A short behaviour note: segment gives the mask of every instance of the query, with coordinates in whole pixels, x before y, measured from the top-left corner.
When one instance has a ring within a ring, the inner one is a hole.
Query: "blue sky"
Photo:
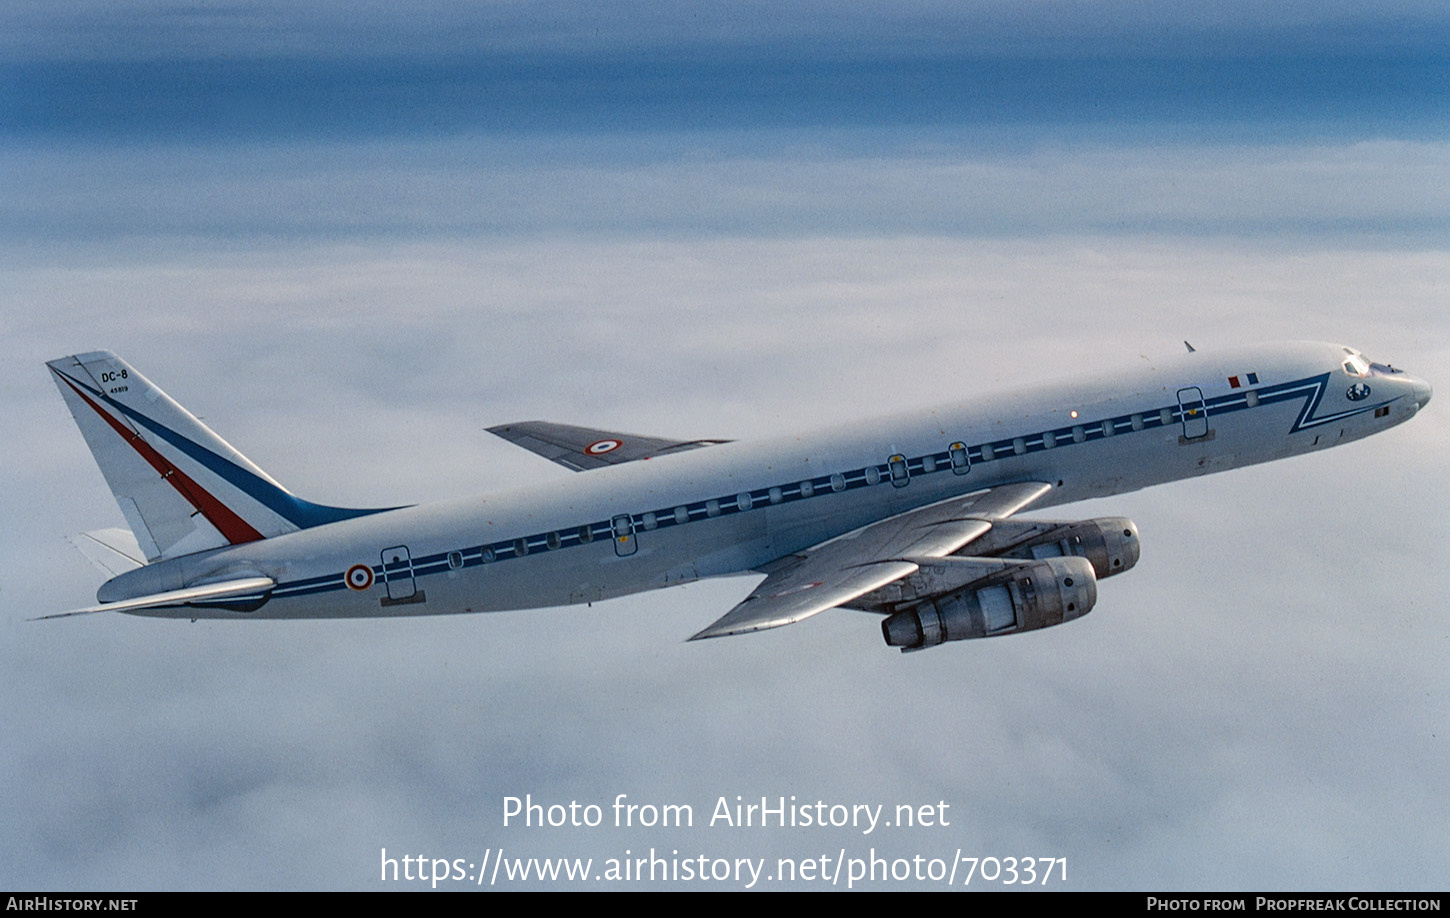
[[[1426,180],[1442,156],[1450,81],[1450,18],[1435,4],[1223,6],[1162,3],[890,4],[619,4],[583,17],[572,4],[415,5],[402,17],[383,4],[12,4],[0,15],[9,46],[0,87],[0,160],[13,179],[0,194],[0,229],[17,245],[125,237],[387,237],[466,233],[1033,234],[1063,232],[1438,237],[1446,232],[1444,184]],[[633,182],[648,174],[649,194]]]
[[[1435,4],[1199,5],[1170,3],[874,4],[618,4],[583,15],[574,4],[418,4],[401,16],[385,4],[12,4],[0,15],[8,47],[0,106],[0,154],[15,180],[0,199],[3,230],[15,241],[176,234],[285,236],[636,230],[703,233],[1101,232],[1444,233],[1442,192],[1422,179],[1447,131],[1450,17]],[[1320,193],[1294,182],[1265,208],[1260,184],[1279,185],[1273,165],[1326,157],[1330,172],[1309,171],[1350,195],[1367,186],[1382,192],[1377,209],[1358,201],[1318,213]],[[1066,207],[1032,199],[1036,180],[1087,160],[1117,201],[1095,199],[1092,182],[1075,181]],[[671,208],[672,186],[643,197],[625,186],[644,167],[684,184],[696,207]],[[941,196],[942,165],[1003,172],[1005,183],[983,190],[959,184]],[[790,194],[817,179],[854,182],[867,204],[838,210],[842,196]],[[1238,200],[1211,171],[1219,161],[1241,162],[1245,192]],[[353,190],[384,169],[390,177],[362,207]],[[294,199],[301,184],[307,212],[266,201],[273,190]],[[208,201],[201,210],[163,190],[176,185]]]
[[[0,882],[38,888],[375,888],[379,847],[466,858],[485,846],[600,857],[651,844],[774,857],[861,844],[858,837],[504,831],[501,796],[610,801],[616,793],[709,808],[719,795],[788,795],[886,803],[952,800],[957,831],[889,839],[894,850],[949,843],[996,855],[1068,856],[1073,888],[1401,888],[1437,886],[1446,872],[1447,666],[1441,473],[1450,438],[1437,402],[1403,429],[1322,454],[1095,502],[1073,513],[1133,515],[1145,538],[1140,568],[1104,585],[1095,613],[1062,629],[901,657],[882,648],[875,621],[843,613],[742,640],[682,643],[748,592],[750,580],[707,583],[576,609],[458,618],[231,627],[100,616],[32,625],[24,617],[90,604],[99,578],[63,539],[122,519],[42,367],[43,360],[102,346],[116,350],[300,496],[345,506],[413,502],[548,480],[563,472],[482,432],[489,425],[533,417],[669,436],[738,438],[800,429],[1182,350],[1290,338],[1339,339],[1445,385],[1450,213],[1450,17],[1440,4],[945,3],[765,4],[412,4],[78,2],[9,4],[0,13],[0,328],[10,345],[0,389],[16,431],[0,494],[6,578],[0,590],[0,702],[7,740],[0,762]]]
[[[371,137],[531,132],[641,133],[765,129],[988,127],[1039,126],[1086,131],[1107,126],[1167,131],[1252,128],[1289,137],[1349,127],[1358,135],[1384,130],[1419,137],[1445,129],[1445,83],[1450,57],[1441,50],[1313,54],[1276,49],[1268,54],[986,54],[959,50],[912,54],[841,54],[806,45],[669,49],[647,54],[632,50],[356,57],[283,56],[235,59],[79,60],[21,62],[7,66],[9,132],[20,137],[108,140],[361,139]]]

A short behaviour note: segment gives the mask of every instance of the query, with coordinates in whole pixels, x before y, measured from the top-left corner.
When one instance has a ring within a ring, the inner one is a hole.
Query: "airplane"
[[[98,605],[42,618],[112,612],[186,619],[310,619],[488,612],[587,603],[722,575],[764,574],[749,596],[691,640],[741,634],[787,625],[836,607],[880,616],[885,643],[906,653],[954,641],[1027,632],[1081,618],[1096,605],[1099,580],[1130,570],[1140,557],[1138,529],[1129,519],[1045,520],[1018,518],[1017,513],[1110,495],[1327,448],[1380,432],[1413,417],[1432,397],[1429,383],[1340,344],[1299,342],[1212,353],[1197,351],[1086,379],[969,399],[954,405],[755,442],[676,440],[538,421],[495,426],[490,432],[578,473],[561,480],[425,505],[372,508],[331,507],[297,498],[115,354],[103,350],[48,361],[49,369],[131,528],[88,533],[83,545],[112,577],[97,592]]]

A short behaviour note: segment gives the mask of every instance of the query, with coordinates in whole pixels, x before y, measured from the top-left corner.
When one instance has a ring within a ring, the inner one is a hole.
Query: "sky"
[[[1065,858],[1047,889],[1437,889],[1447,872],[1450,627],[1446,625],[1443,460],[1450,438],[1438,400],[1406,426],[1327,452],[1058,509],[1054,516],[1131,515],[1144,539],[1139,567],[1103,583],[1094,613],[1061,628],[902,656],[882,645],[876,617],[841,611],[757,636],[685,643],[750,591],[752,577],[710,581],[578,608],[409,620],[192,624],[105,614],[36,624],[26,618],[90,604],[101,579],[65,537],[124,522],[41,364],[66,353],[112,348],[298,495],[327,504],[390,506],[544,482],[571,474],[484,432],[492,424],[535,418],[679,438],[754,438],[883,414],[1177,353],[1294,338],[1340,341],[1445,385],[1450,213],[1450,16],[1436,3],[810,3],[412,4],[84,2],[0,8],[0,327],[7,343],[0,393],[14,436],[2,471],[0,620],[0,887],[47,889],[423,889],[431,883],[382,879],[383,856],[441,858],[699,858]],[[947,825],[880,829],[709,826],[718,801],[937,806]],[[603,826],[505,826],[506,799],[601,806]],[[693,827],[613,827],[617,795],[632,803],[692,806]],[[740,888],[734,879],[583,884],[637,888]],[[912,878],[863,884],[880,890],[940,885]],[[501,888],[559,888],[531,878]]]

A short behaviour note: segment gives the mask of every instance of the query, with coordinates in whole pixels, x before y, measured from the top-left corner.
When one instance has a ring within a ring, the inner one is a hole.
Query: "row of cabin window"
[[[642,516],[641,529],[654,530],[658,525],[658,516],[653,512],[647,512]],[[549,550],[558,549],[563,542],[559,532],[550,532],[545,537],[545,547]],[[689,522],[689,510],[685,505],[674,508],[673,518],[678,525]],[[515,556],[527,555],[530,550],[527,538],[519,538],[512,544]],[[579,527],[577,532],[580,543],[593,542],[593,528],[587,524]],[[754,504],[750,494],[743,492],[736,497],[737,506],[741,511],[750,509]],[[781,487],[771,487],[766,498],[770,503],[779,503],[785,498]],[[815,490],[812,481],[803,481],[798,484],[802,498],[814,496]],[[845,477],[839,473],[831,476],[831,490],[836,491],[845,490]],[[720,512],[719,500],[706,501],[706,515],[710,517],[718,516]],[[450,567],[456,569],[462,567],[462,555],[458,552],[451,552],[448,558]],[[482,560],[486,563],[496,560],[496,552],[490,547],[482,547]],[[868,470],[867,478],[872,484],[880,480],[880,474],[873,468]],[[629,530],[626,526],[618,535],[627,535]]]
[[[949,451],[950,464],[954,469],[965,470],[964,462],[958,460],[958,455],[965,457],[965,447],[954,443]],[[738,510],[745,511],[754,507],[754,500],[748,492],[742,492],[735,497]],[[654,530],[659,525],[655,512],[647,512],[642,516],[641,529]],[[838,492],[846,489],[845,475],[836,473],[830,476],[830,490]],[[1074,425],[1069,438],[1076,444],[1086,441],[1086,425]],[[685,505],[674,508],[673,517],[676,525],[689,522],[689,510]],[[1116,420],[1106,420],[1092,426],[1101,428],[1104,438],[1116,434]],[[878,484],[882,479],[878,467],[870,466],[864,470],[868,485]],[[816,491],[813,482],[805,479],[798,484],[802,498],[812,497]],[[588,524],[579,527],[578,536],[581,543],[593,542],[593,528]],[[1141,431],[1145,427],[1144,417],[1140,412],[1130,416],[1129,424],[1133,431]],[[1018,437],[1012,441],[1011,453],[1022,456],[1026,451],[1026,438]],[[766,498],[772,504],[780,503],[784,497],[782,487],[771,487]],[[514,555],[521,556],[529,553],[528,539],[520,538],[514,542]],[[557,531],[545,536],[547,550],[561,547],[561,536]],[[1161,426],[1168,427],[1174,422],[1172,408],[1162,408],[1159,417]],[[1042,434],[1044,448],[1054,448],[1059,438],[1053,431]],[[720,514],[719,500],[706,501],[706,516],[714,517]],[[928,474],[937,470],[935,457],[927,456],[922,459],[923,471]],[[448,555],[449,567],[456,569],[462,567],[462,554],[455,551]],[[991,461],[996,454],[991,444],[983,444],[980,448],[983,461]],[[1245,394],[1248,408],[1258,405],[1258,393],[1251,391]],[[490,562],[497,556],[491,547],[483,547],[483,561]]]
[[[1113,418],[1090,426],[1096,429],[1101,429],[1103,437],[1111,437],[1117,433],[1117,421]],[[1087,425],[1076,425],[1071,428],[1070,439],[1075,443],[1085,442],[1087,435]],[[999,454],[1006,455],[1008,450],[996,451],[991,444],[983,444],[981,448],[982,460],[989,461]],[[1026,438],[1018,437],[1013,440],[1010,453],[1022,456],[1027,451]],[[1129,417],[1130,428],[1134,431],[1142,431],[1145,425],[1144,414],[1136,413]],[[1173,425],[1173,412],[1171,408],[1162,408],[1159,414],[1160,426],[1167,427]],[[1042,436],[1044,448],[1053,448],[1060,442],[1058,435],[1053,432],[1045,432]],[[1259,404],[1258,392],[1250,391],[1245,394],[1246,407],[1255,407]],[[932,471],[934,467],[928,466],[926,471]]]

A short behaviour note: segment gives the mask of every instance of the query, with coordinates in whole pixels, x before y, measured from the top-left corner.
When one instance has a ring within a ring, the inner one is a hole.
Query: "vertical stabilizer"
[[[49,361],[47,365],[119,505],[148,563],[197,551],[261,539],[373,511],[325,507],[297,499],[128,364],[109,351],[97,351]]]

